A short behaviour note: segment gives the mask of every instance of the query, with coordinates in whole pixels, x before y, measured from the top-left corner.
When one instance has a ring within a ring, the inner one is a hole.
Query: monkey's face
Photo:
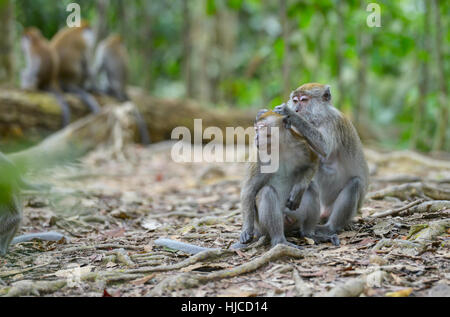
[[[301,86],[291,93],[290,99],[288,103],[288,107],[301,115],[305,115],[306,116],[311,115],[320,110],[324,105],[328,105],[331,99],[330,87],[327,85],[318,84],[314,83],[310,83]]]

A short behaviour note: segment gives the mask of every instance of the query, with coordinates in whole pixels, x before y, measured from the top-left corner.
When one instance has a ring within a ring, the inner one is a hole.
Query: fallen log
[[[246,111],[234,108],[204,107],[191,100],[166,99],[151,97],[140,89],[131,87],[128,92],[133,102],[139,110],[147,124],[151,140],[155,142],[170,139],[172,131],[175,127],[185,126],[193,133],[194,119],[202,119],[203,128],[210,126],[218,127],[224,132],[226,127],[236,127],[240,126],[245,128],[252,126],[256,112],[254,109]],[[2,141],[9,140],[15,141],[26,140],[31,140],[35,143],[48,135],[61,129],[62,123],[61,111],[54,97],[50,94],[43,92],[30,92],[17,89],[0,89],[0,134]],[[78,98],[69,94],[65,95],[72,112],[72,122],[89,114],[87,109]],[[95,96],[101,106],[117,104],[115,100],[106,96]]]

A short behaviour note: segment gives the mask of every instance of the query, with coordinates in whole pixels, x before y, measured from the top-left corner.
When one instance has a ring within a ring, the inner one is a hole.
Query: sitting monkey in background
[[[343,230],[351,221],[363,203],[368,187],[369,174],[360,139],[352,123],[338,110],[332,105],[330,87],[326,85],[313,83],[303,85],[292,92],[288,102],[276,108],[275,112],[282,114],[305,138],[314,150],[319,154],[320,162],[318,171],[314,177],[314,182],[318,185],[321,210],[321,218],[327,222],[323,225],[318,225],[315,230],[315,235],[326,238]],[[296,198],[297,194],[295,188],[291,193],[288,205],[293,209],[297,208]]]
[[[105,93],[114,97],[121,102],[129,101],[130,99],[126,91],[126,87],[128,78],[128,54],[119,34],[112,34],[98,45],[95,55],[94,73],[99,81],[100,90]],[[150,144],[150,137],[148,132],[148,128],[139,111],[136,108],[135,116],[141,139],[142,144]]]
[[[51,48],[48,40],[44,38],[39,29],[32,27],[25,30],[22,37],[22,48],[26,61],[26,66],[21,75],[21,85],[22,89],[33,90],[43,90],[48,91],[54,95],[62,111],[63,122],[63,126],[70,124],[70,110],[69,106],[65,100],[58,84],[57,78],[59,70],[59,58],[55,51]]]
[[[95,36],[93,31],[85,21],[80,27],[64,28],[60,30],[55,34],[50,42],[50,46],[56,53],[59,59],[59,67],[57,75],[58,84],[65,92],[74,93],[82,100],[92,113],[98,113],[100,110],[100,106],[93,96],[86,91],[93,85],[92,58],[95,40]]]

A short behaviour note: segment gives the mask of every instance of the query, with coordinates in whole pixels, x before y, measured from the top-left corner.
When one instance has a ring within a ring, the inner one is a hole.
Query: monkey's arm
[[[295,210],[299,207],[302,200],[303,195],[307,187],[308,186],[303,183],[305,182],[300,182],[295,184],[290,193],[290,195],[286,205],[290,210]]]
[[[210,248],[202,247],[191,244],[181,242],[169,239],[164,238],[160,238],[154,241],[155,245],[160,246],[166,247],[172,249],[182,251],[191,254],[196,254],[204,251],[213,250],[220,250],[217,248]]]
[[[321,132],[314,127],[308,122],[298,115],[295,112],[285,105],[277,107],[274,111],[278,113],[282,114],[286,116],[284,121],[287,127],[293,126],[295,128],[304,136],[308,143],[313,149],[316,152],[321,156],[325,158],[330,154],[326,141]]]

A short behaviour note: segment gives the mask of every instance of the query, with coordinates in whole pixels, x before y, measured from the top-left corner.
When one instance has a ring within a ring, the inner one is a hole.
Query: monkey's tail
[[[63,127],[67,126],[70,122],[71,118],[71,113],[70,108],[64,97],[60,92],[55,89],[48,89],[49,92],[54,96],[58,103],[61,109],[63,122],[62,123]]]
[[[150,136],[148,131],[148,127],[139,110],[136,106],[136,108],[134,114],[140,135],[141,143],[145,145],[149,145],[151,142]]]
[[[134,115],[137,125],[140,137],[140,140],[143,145],[147,145],[151,144],[151,139],[148,131],[148,127],[139,110],[135,104],[135,108]],[[116,90],[110,90],[108,93],[116,98],[121,102],[125,102],[129,101],[133,102],[126,92],[119,92]]]
[[[204,251],[213,250],[218,250],[220,249],[207,248],[194,245],[177,241],[169,239],[164,238],[160,238],[154,241],[155,245],[161,246],[176,250],[182,251],[191,254],[196,254]]]
[[[84,90],[78,87],[74,86],[68,86],[64,88],[65,91],[76,94],[89,109],[92,113],[99,113],[101,109],[100,105],[98,103],[93,96]]]

